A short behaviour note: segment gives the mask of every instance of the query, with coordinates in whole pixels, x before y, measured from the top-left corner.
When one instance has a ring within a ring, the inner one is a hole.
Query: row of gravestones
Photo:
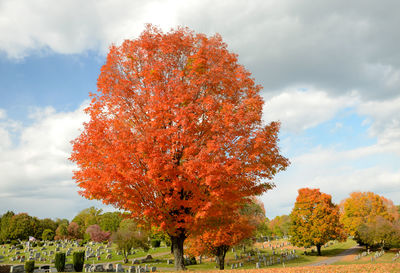
[[[29,253],[29,257],[28,258],[24,255],[18,251],[12,255],[16,255],[9,258],[11,262],[13,262],[17,261],[24,264],[25,260],[33,261],[44,262],[47,260],[45,256],[52,256],[54,255],[54,251],[50,251],[49,255],[48,253],[44,251],[43,253],[39,252],[27,252]],[[52,259],[50,259],[53,264],[54,260]]]
[[[372,262],[379,258],[385,254],[385,251],[383,250],[378,252],[375,252],[374,256],[371,257],[371,262]]]
[[[362,253],[357,255],[355,258],[355,260],[357,260],[361,259],[361,258],[366,256],[372,253],[368,248],[367,251],[363,251]]]
[[[275,260],[275,258],[271,256],[269,260],[265,258],[262,261],[256,262],[256,269],[261,268],[262,264],[264,264],[264,266],[271,266],[275,264],[279,264],[296,259],[299,257],[298,255],[294,254],[289,254],[289,255],[276,258]]]
[[[231,263],[231,269],[236,269],[242,267],[243,267],[243,263],[241,262],[240,263],[236,263],[232,264]],[[228,263],[227,264],[228,267],[230,264]]]
[[[51,257],[47,257],[49,259],[50,263],[54,263],[54,257],[55,251],[49,251],[49,255],[46,250],[47,243],[45,243],[43,247],[39,250],[42,252],[36,252],[37,250],[31,248],[28,244],[24,252],[29,253],[29,258],[26,258],[25,255],[18,255],[22,253],[19,249],[14,246],[12,246],[7,250],[7,254],[15,250],[15,257],[11,257],[10,260],[13,262],[18,261],[23,264],[26,260],[42,262],[47,262],[46,257],[47,256],[53,256]],[[96,251],[97,260],[100,260],[100,255],[105,253],[100,251],[105,249],[104,248],[103,244],[92,243],[88,243],[85,249],[85,256],[86,260],[94,256],[94,250],[89,246],[94,246],[99,245]],[[56,243],[55,246],[57,252],[61,248],[65,249],[68,247],[68,243]],[[111,256],[112,250],[110,249],[106,249],[107,254],[106,259],[112,259],[112,254]],[[72,254],[73,248],[68,248],[66,252],[66,256],[71,256]],[[78,243],[71,242],[73,243],[69,243],[72,246],[78,246]],[[119,251],[114,252],[118,255],[122,255],[123,254]],[[136,252],[132,251],[127,253],[129,255],[134,254]],[[5,245],[0,248],[7,248]],[[3,254],[6,254],[6,251],[3,251]]]
[[[105,267],[101,264],[94,265],[84,264],[84,272],[125,272],[125,270],[121,264],[115,264],[115,267],[112,263],[108,263]],[[130,266],[126,272],[133,273],[156,272],[156,267],[150,267],[146,264],[144,267],[140,266],[134,267],[136,266]],[[16,265],[10,267],[10,273],[24,273],[25,271],[24,265]],[[38,269],[33,272],[58,272],[55,268],[48,266],[43,266]],[[74,272],[73,264],[65,264],[65,272]]]
[[[49,243],[45,242],[43,247],[39,251],[31,248],[29,242],[27,242],[25,250],[21,250],[15,246],[11,246],[7,249],[6,244],[0,247],[7,250],[3,250],[3,255],[11,255],[9,254],[16,255],[9,258],[11,262],[17,261],[21,263],[25,262],[25,260],[33,261],[44,262],[49,258],[52,264],[55,260],[44,256],[54,256],[55,252],[60,251],[60,248],[67,248],[67,243],[62,244],[60,243],[55,244],[55,251],[49,251],[49,253],[45,250],[47,250],[46,246],[49,246]],[[73,249],[68,247],[66,254],[67,256],[71,256]],[[72,243],[71,246],[78,246],[78,243]],[[22,255],[22,253],[26,253],[30,255]]]
[[[45,265],[40,267],[36,270],[33,272],[57,272],[56,268],[52,267],[50,267],[49,265]],[[24,265],[15,265],[10,267],[10,273],[20,273],[25,272],[25,270]],[[74,264],[65,264],[65,268],[64,271],[67,272],[75,272],[73,265]]]
[[[105,267],[102,264],[92,265],[85,264],[84,269],[85,272],[125,272],[125,270],[122,266],[121,264],[115,264],[115,268],[112,263],[108,263]],[[127,272],[132,273],[157,272],[156,271],[156,267],[148,267],[150,266],[146,265],[143,267],[139,265],[140,266],[129,266]]]
[[[107,254],[106,257],[107,260],[111,260],[112,258],[112,250],[110,249],[104,249],[103,245],[94,250],[89,246],[87,246],[85,250],[85,259],[88,260],[91,258],[96,258],[98,261],[101,260],[101,255]],[[127,255],[131,255],[135,254],[135,251],[131,250],[133,251],[128,251]],[[116,251],[115,254],[120,256],[123,253],[120,251]]]

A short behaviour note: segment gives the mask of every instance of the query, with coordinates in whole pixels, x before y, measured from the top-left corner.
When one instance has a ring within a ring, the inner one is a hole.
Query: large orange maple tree
[[[250,76],[249,72],[237,62],[237,56],[229,51],[219,35],[208,37],[185,28],[178,28],[165,33],[149,24],[138,39],[124,41],[121,46],[111,46],[97,82],[98,92],[91,95],[91,104],[86,110],[90,117],[79,137],[73,141],[71,160],[79,167],[74,173],[74,177],[84,197],[99,200],[130,212],[133,217],[141,218],[167,232],[170,236],[177,269],[184,269],[183,256],[183,242],[195,227],[198,219],[217,214],[215,203],[236,203],[248,196],[258,195],[273,187],[271,180],[277,172],[284,170],[290,164],[280,153],[277,145],[278,139],[279,123],[273,122],[264,126],[261,121],[263,101],[259,93],[261,89]]]
[[[298,196],[296,199],[295,205],[290,215],[291,219],[290,235],[291,235],[290,241],[297,246],[303,246],[305,247],[316,246],[319,257],[321,254],[321,246],[331,240],[344,240],[345,238],[342,225],[339,220],[339,207],[332,202],[330,195],[323,193],[318,189],[303,188],[298,190]]]

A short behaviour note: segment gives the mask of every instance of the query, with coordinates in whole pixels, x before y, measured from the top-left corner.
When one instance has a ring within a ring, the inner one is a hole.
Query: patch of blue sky
[[[339,151],[359,148],[372,145],[377,142],[376,138],[371,137],[368,132],[369,126],[364,121],[368,118],[365,116],[361,116],[356,113],[354,109],[348,108],[340,112],[332,119],[312,128],[307,129],[305,133],[314,146],[328,147],[332,147]]]
[[[21,60],[12,60],[8,59],[4,56],[0,56],[0,108],[5,109],[9,118],[26,122],[29,112],[33,108],[51,106],[58,111],[73,111],[85,100],[89,98],[89,92],[95,92],[97,79],[100,72],[101,65],[105,62],[105,57],[99,57],[96,53],[89,53],[74,55],[53,54],[41,55],[32,55]]]
[[[368,117],[358,115],[353,108],[348,108],[341,111],[333,118],[314,127],[307,129],[300,133],[280,132],[280,146],[282,151],[286,156],[293,157],[308,153],[317,148],[326,149],[333,149],[336,151],[343,151],[356,149],[362,147],[370,146],[377,143],[376,138],[371,137],[368,132],[369,124],[364,122]]]

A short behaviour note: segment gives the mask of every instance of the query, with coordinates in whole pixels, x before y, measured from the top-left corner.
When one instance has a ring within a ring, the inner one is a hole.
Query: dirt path
[[[344,257],[348,255],[350,255],[356,253],[364,247],[362,247],[357,245],[344,251],[337,255],[321,261],[308,265],[311,266],[316,266],[327,265],[332,264],[339,261],[340,260]]]

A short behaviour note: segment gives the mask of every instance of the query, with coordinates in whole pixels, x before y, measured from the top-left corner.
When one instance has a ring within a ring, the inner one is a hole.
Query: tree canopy
[[[298,190],[298,195],[293,209],[290,215],[291,219],[290,236],[291,234],[290,240],[294,245],[308,247],[313,246],[317,246],[318,255],[321,255],[321,246],[331,240],[339,239],[340,240],[344,239],[343,228],[339,220],[339,207],[332,203],[331,196],[322,192],[318,189],[303,188]]]
[[[261,194],[274,186],[270,181],[276,173],[285,169],[290,162],[279,153],[278,140],[279,122],[263,125],[261,120],[263,101],[260,95],[261,86],[255,84],[248,71],[237,62],[237,56],[227,50],[227,46],[219,35],[208,37],[185,28],[178,28],[167,33],[149,25],[138,39],[124,41],[121,46],[112,45],[97,82],[98,92],[91,95],[92,101],[86,111],[90,117],[81,135],[74,141],[71,159],[79,166],[73,177],[81,189],[81,195],[91,199],[99,199],[106,203],[131,212],[133,217],[143,216],[153,225],[158,226],[170,235],[177,269],[183,269],[183,242],[197,226],[198,219],[215,215],[213,202],[238,202],[245,197]]]
[[[232,247],[253,236],[258,226],[263,222],[265,215],[263,204],[259,202],[256,198],[250,198],[252,199],[246,200],[240,205],[233,205],[220,204],[219,213],[214,215],[214,217],[209,217],[202,223],[203,225],[202,229],[197,233],[192,234],[189,238],[189,253],[193,255],[212,255],[216,256],[218,265],[221,271],[224,269],[224,263],[226,252]],[[215,206],[219,204],[214,204]]]
[[[378,245],[385,246],[384,239],[382,238],[387,238],[386,243],[387,241],[386,247],[397,244],[393,240],[388,238],[396,237],[398,233],[399,223],[398,225],[399,217],[398,208],[394,205],[392,201],[372,192],[352,192],[349,197],[341,202],[341,220],[347,233],[355,238],[360,243],[370,246],[374,246]]]
[[[380,216],[390,221],[399,220],[399,215],[397,211],[397,207],[393,203],[392,201],[372,192],[352,192],[349,197],[341,202],[341,220],[346,230],[350,235],[355,236],[359,227],[364,223],[369,223],[374,222],[377,216]]]

